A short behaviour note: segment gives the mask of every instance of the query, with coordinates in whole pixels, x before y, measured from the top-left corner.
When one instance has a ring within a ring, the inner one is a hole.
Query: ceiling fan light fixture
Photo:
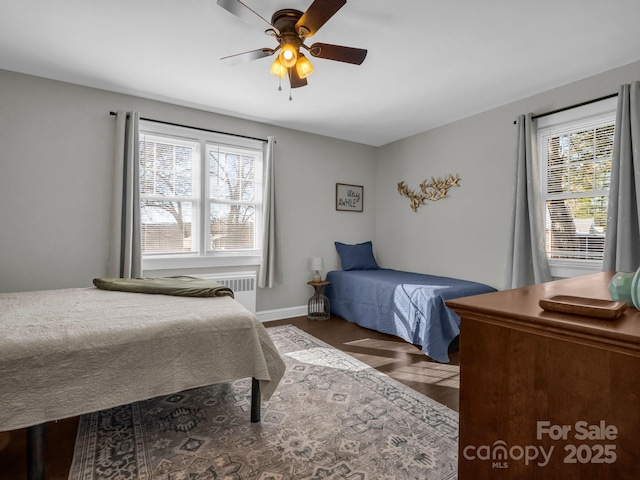
[[[304,54],[300,53],[299,57],[295,65],[298,76],[302,79],[306,78],[314,72],[314,68],[310,61],[306,58]]]
[[[295,66],[298,58],[298,50],[296,46],[290,43],[285,43],[282,48],[279,58],[282,65],[287,68],[291,68]]]
[[[228,66],[277,54],[277,57],[269,69],[270,73],[282,79],[288,76],[291,89],[307,86],[307,77],[314,73],[314,68],[310,61],[306,58],[301,49],[307,50],[312,57],[358,65],[362,64],[367,54],[365,49],[322,43],[315,43],[310,47],[305,46],[305,40],[313,35],[346,4],[348,0],[311,0],[311,4],[305,12],[290,8],[278,10],[273,13],[270,22],[243,3],[244,0],[218,0],[218,5],[237,17],[261,29],[267,34],[275,38],[278,43],[276,48],[263,48],[221,58]]]
[[[269,70],[271,74],[280,78],[285,78],[287,74],[287,69],[280,61],[279,57],[274,60]]]

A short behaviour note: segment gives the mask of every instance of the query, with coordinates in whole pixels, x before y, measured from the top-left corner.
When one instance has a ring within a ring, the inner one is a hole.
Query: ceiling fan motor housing
[[[280,32],[276,37],[282,46],[286,43],[290,43],[294,45],[298,48],[302,45],[303,41],[300,34],[296,30],[295,25],[304,13],[294,9],[282,9],[273,14],[271,24]]]

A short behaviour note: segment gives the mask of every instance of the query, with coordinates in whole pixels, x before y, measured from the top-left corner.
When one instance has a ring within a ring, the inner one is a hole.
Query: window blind
[[[207,145],[209,164],[209,192],[210,232],[209,249],[222,251],[235,250],[255,250],[257,246],[256,214],[258,205],[260,183],[257,181],[256,172],[262,152],[233,148],[229,148],[218,145]]]
[[[546,128],[539,131],[539,151],[543,166],[543,195],[546,207],[545,230],[545,238],[548,257],[560,259],[602,260],[603,255],[610,180],[615,118],[612,113]]]
[[[139,143],[140,177],[140,191],[142,222],[142,248],[144,253],[175,253],[194,252],[197,248],[196,240],[194,235],[195,227],[193,220],[196,214],[196,201],[194,194],[198,188],[197,158],[200,145],[195,142],[143,134]]]

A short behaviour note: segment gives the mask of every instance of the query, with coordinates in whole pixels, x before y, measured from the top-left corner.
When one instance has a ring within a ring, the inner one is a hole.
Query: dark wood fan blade
[[[255,50],[242,53],[221,58],[221,59],[225,64],[233,66],[250,61],[262,58],[273,55],[275,50],[267,48],[263,48]]]
[[[346,4],[346,0],[315,0],[294,26],[297,33],[304,37],[309,37],[315,34],[340,8]]]
[[[238,17],[247,23],[259,29],[265,30],[270,29],[274,29],[270,22],[269,22],[245,4],[238,0],[217,0],[217,4],[229,12]]]
[[[307,79],[301,79],[297,73],[297,71],[295,67],[293,68],[289,68],[289,77],[291,88],[297,88],[302,87],[307,85]]]
[[[322,43],[315,43],[308,49],[312,56],[316,57],[359,65],[362,64],[367,54],[367,49],[362,49]]]

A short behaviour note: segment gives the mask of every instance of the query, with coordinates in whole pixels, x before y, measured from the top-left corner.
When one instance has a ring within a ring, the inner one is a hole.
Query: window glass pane
[[[549,258],[560,258],[598,260],[602,260],[604,248],[604,239],[606,231],[606,219],[608,204],[608,197],[603,196],[578,198],[547,200],[546,245]]]
[[[142,227],[142,246],[144,254],[175,253],[197,252],[197,240],[192,233],[198,228],[193,222],[195,203],[192,197],[196,188],[193,183],[197,180],[198,144],[192,141],[143,133],[139,144]],[[164,201],[163,197],[170,197]]]
[[[141,199],[142,247],[144,253],[181,253],[194,251],[192,215],[193,211],[193,202],[175,202]]]
[[[569,192],[578,193],[589,192],[608,188],[609,184],[611,163],[609,157],[604,156],[611,153],[612,136],[602,138],[594,136],[594,130],[589,130],[551,138],[548,145],[547,163],[548,167],[547,178],[547,193]],[[605,140],[610,143],[604,145]]]
[[[548,257],[552,259],[599,260],[603,259],[604,241],[608,204],[608,192],[611,175],[611,160],[615,125],[612,118],[588,124],[582,121],[582,126],[577,122],[557,127],[554,134],[541,133],[541,152],[545,157],[542,164],[546,165],[544,193],[546,209],[545,238]]]
[[[257,160],[255,156],[244,155],[240,153],[221,150],[211,147],[209,149],[209,194],[212,199],[233,201],[250,202],[254,202],[256,197],[255,173]]]
[[[256,249],[255,234],[255,214],[256,210],[255,206],[250,205],[210,204],[210,230],[209,248],[212,250],[251,250]]]
[[[191,146],[178,145],[165,142],[146,140],[142,139],[140,143],[139,153],[140,159],[140,182],[142,195],[190,197],[193,193],[193,173],[195,148]]]
[[[156,143],[155,186],[155,194],[166,195],[188,196],[192,193],[191,184],[191,149],[166,144]]]

